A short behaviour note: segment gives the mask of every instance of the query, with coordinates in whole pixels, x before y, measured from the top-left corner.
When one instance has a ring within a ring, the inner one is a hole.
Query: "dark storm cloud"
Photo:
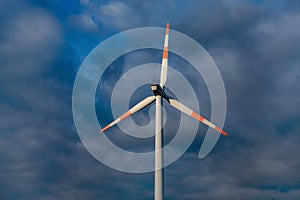
[[[0,50],[1,60],[0,74],[1,78],[1,101],[1,138],[0,142],[1,152],[1,162],[0,166],[1,180],[0,199],[32,199],[36,198],[43,199],[89,197],[95,195],[91,194],[83,195],[90,190],[85,188],[80,191],[74,189],[90,182],[84,178],[84,173],[80,173],[79,168],[84,171],[91,171],[82,164],[94,161],[90,159],[85,161],[87,156],[79,152],[84,152],[73,130],[69,96],[72,88],[68,80],[69,75],[63,75],[63,80],[60,80],[62,73],[74,74],[71,66],[65,67],[69,53],[62,51],[64,42],[61,23],[50,13],[42,8],[33,7],[20,1],[7,3],[14,12],[1,14],[5,21],[1,21],[1,46]],[[73,175],[80,181],[72,180]],[[101,180],[101,174],[97,177]],[[64,56],[59,55],[64,52]],[[73,157],[69,155],[78,155]]]
[[[44,77],[51,70],[51,66],[58,55],[56,53],[62,42],[62,34],[59,22],[48,12],[40,8],[35,8],[31,7],[22,1],[17,2],[9,2],[6,6],[11,8],[14,12],[4,12],[1,19],[7,19],[1,22],[1,70],[0,68],[1,83],[1,175],[3,187],[1,187],[1,198],[6,199],[20,199],[18,198],[30,199],[34,196],[38,196],[41,189],[47,185],[45,176],[52,173],[52,169],[48,167],[48,163],[56,159],[55,152],[57,148],[55,143],[62,140],[62,133],[68,131],[71,127],[70,123],[64,126],[55,118],[59,114],[64,119],[68,116],[66,102],[62,101],[63,86],[54,80]],[[56,179],[55,173],[51,178]]]
[[[297,199],[300,195],[298,143],[299,139],[299,113],[297,109],[300,102],[299,91],[300,74],[299,65],[300,22],[299,5],[294,1],[231,1],[110,1],[106,2],[85,0],[69,3],[42,3],[13,0],[15,1],[1,1],[0,68],[1,135],[0,146],[0,195],[1,199],[142,199],[151,199],[153,195],[153,174],[126,174],[112,170],[96,161],[85,149],[78,138],[72,121],[71,104],[71,93],[75,70],[86,53],[87,46],[81,47],[80,35],[89,43],[88,37],[102,39],[114,32],[142,26],[164,26],[166,21],[171,21],[171,27],[192,37],[201,43],[211,55],[217,64],[224,79],[228,101],[228,110],[225,129],[230,133],[230,137],[222,138],[207,158],[199,160],[197,156],[199,141],[195,141],[187,154],[165,170],[166,198],[171,199],[291,199]],[[124,63],[126,69],[133,61],[128,56]],[[146,59],[150,55],[139,53],[139,60]]]
[[[72,121],[71,104],[71,93],[74,76],[74,68],[79,63],[75,63],[78,58],[73,58],[75,52],[68,48],[62,24],[54,14],[39,6],[35,7],[23,1],[2,1],[1,5],[9,7],[12,12],[1,12],[1,30],[0,38],[1,42],[0,51],[1,66],[0,73],[1,130],[0,151],[1,158],[0,163],[0,199],[107,199],[119,199],[128,197],[133,199],[135,194],[142,196],[153,195],[146,190],[152,187],[151,176],[145,175],[144,182],[139,180],[142,177],[124,175],[120,177],[119,173],[104,166],[99,165],[87,152],[79,140]],[[140,187],[135,186],[137,182],[142,183]],[[131,194],[126,193],[127,190],[132,191]],[[134,190],[139,189],[140,193]]]
[[[299,95],[295,93],[299,80],[299,61],[298,57],[299,47],[299,14],[283,8],[278,12],[278,7],[273,7],[262,3],[217,1],[219,2],[202,2],[198,3],[190,2],[180,8],[181,13],[174,23],[175,29],[180,30],[202,41],[215,60],[224,76],[225,85],[227,89],[229,111],[227,120],[232,133],[231,139],[224,146],[229,145],[226,149],[218,149],[217,156],[212,157],[209,169],[203,179],[199,171],[199,180],[193,178],[197,172],[191,170],[186,170],[183,177],[179,176],[178,180],[186,180],[176,190],[169,189],[174,196],[189,199],[197,199],[201,196],[211,199],[225,198],[232,199],[258,199],[275,198],[294,199],[299,193],[299,178],[296,173],[299,165],[299,160],[295,153],[297,149],[297,137],[298,130],[295,122],[289,125],[289,121],[297,121],[299,115],[296,108],[299,103]],[[212,194],[207,194],[208,189],[200,180],[213,180],[217,187]],[[176,177],[182,173],[184,167],[174,169],[172,176]],[[167,192],[169,182],[170,188],[176,187],[166,179]],[[123,20],[121,29],[127,26]],[[203,159],[204,166],[208,165],[207,161]],[[123,4],[131,8],[136,6]],[[196,163],[196,156],[191,162]],[[114,19],[119,15],[113,15]],[[112,7],[117,5],[111,3]],[[185,23],[191,21],[195,23]],[[126,18],[123,14],[122,19]],[[104,8],[112,8],[108,6]]]
[[[278,14],[274,11],[265,9],[262,16],[251,26],[244,27],[237,38],[234,29],[231,34],[224,33],[226,37],[216,38],[216,42],[206,44],[208,50],[216,61],[222,73],[227,87],[228,105],[229,110],[227,121],[231,126],[233,134],[233,140],[227,142],[232,144],[222,155],[216,157],[213,166],[218,166],[215,174],[227,168],[225,173],[218,175],[227,177],[224,181],[234,179],[236,181],[219,190],[225,192],[224,196],[228,194],[228,199],[236,199],[240,198],[247,199],[258,199],[275,198],[294,199],[299,193],[299,178],[297,174],[297,166],[299,166],[299,159],[293,152],[297,151],[297,138],[298,130],[296,124],[288,125],[288,121],[297,121],[299,114],[295,109],[299,103],[299,96],[295,94],[296,88],[299,83],[299,60],[297,52],[299,45],[298,14],[290,13],[286,10]],[[217,192],[211,199],[219,198]]]

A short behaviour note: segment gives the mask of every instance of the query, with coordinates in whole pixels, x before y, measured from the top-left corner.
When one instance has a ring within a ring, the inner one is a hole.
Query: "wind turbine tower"
[[[153,96],[146,97],[146,98],[134,106],[118,118],[109,124],[101,130],[101,133],[105,131],[116,124],[137,112],[149,105],[155,101],[156,102],[155,109],[155,160],[154,195],[154,200],[163,200],[164,196],[163,177],[163,144],[162,109],[163,104],[162,99],[165,99],[171,106],[188,115],[203,123],[219,132],[220,134],[227,135],[227,133],[206,119],[175,99],[171,97],[166,94],[164,89],[166,82],[167,78],[168,62],[168,49],[169,33],[170,25],[171,24],[167,23],[166,28],[163,53],[162,60],[161,72],[160,77],[160,84],[155,84],[151,85],[151,89],[153,92]]]

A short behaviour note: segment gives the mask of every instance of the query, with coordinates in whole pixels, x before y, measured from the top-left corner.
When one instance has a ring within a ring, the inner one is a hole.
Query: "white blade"
[[[151,96],[149,97],[148,97],[143,100],[134,106],[129,110],[126,112],[121,116],[102,129],[101,128],[101,132],[103,132],[105,131],[119,122],[125,119],[131,115],[142,109],[150,104],[155,100],[155,96]]]
[[[169,99],[169,101],[170,105],[174,107],[180,111],[194,118],[210,127],[214,129],[220,133],[224,135],[228,135],[225,131],[221,129],[206,119],[189,108],[183,104],[178,101],[174,99]]]
[[[162,62],[161,72],[160,81],[160,86],[163,88],[165,84],[167,79],[168,57],[168,48],[169,32],[170,25],[171,24],[167,23],[166,28],[165,39],[164,44],[164,48]]]

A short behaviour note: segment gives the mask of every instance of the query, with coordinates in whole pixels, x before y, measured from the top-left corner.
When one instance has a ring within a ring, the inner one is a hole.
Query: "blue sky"
[[[300,197],[300,161],[298,151],[300,138],[299,113],[300,97],[299,93],[300,79],[300,5],[298,1],[231,1],[227,0],[213,1],[95,1],[90,0],[72,1],[48,1],[2,0],[0,4],[0,143],[0,199],[7,199],[143,199],[153,199],[153,173],[139,174],[130,174],[116,171],[105,166],[91,156],[80,141],[72,118],[72,90],[75,77],[81,63],[91,50],[102,41],[119,32],[133,28],[149,26],[164,27],[168,20],[171,24],[171,28],[187,35],[199,42],[208,52],[217,64],[223,78],[227,94],[227,114],[225,129],[232,135],[220,139],[215,148],[207,158],[198,160],[198,152],[206,127],[200,126],[196,139],[186,153],[177,161],[165,169],[165,199],[205,199],[209,200],[226,199],[269,199],[294,200]],[[199,85],[193,84],[194,89],[201,88],[203,96],[199,95],[199,101],[204,103],[203,112],[210,116],[209,101],[205,96],[207,90],[200,80]],[[158,51],[135,52],[146,61],[160,61]],[[143,63],[143,60],[136,61],[134,52],[126,56],[126,62],[130,61],[132,66]],[[112,81],[116,81],[119,75],[113,67],[106,75],[108,79],[113,75]],[[98,110],[108,110],[107,105],[96,104]],[[112,120],[109,112],[102,125]],[[122,143],[113,133],[112,140]],[[115,63],[122,64],[125,58],[121,58]],[[114,133],[120,133],[115,127]]]

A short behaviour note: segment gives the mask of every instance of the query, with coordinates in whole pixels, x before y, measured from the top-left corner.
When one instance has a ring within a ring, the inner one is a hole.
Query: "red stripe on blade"
[[[215,130],[221,133],[222,133],[222,131],[219,127],[215,127]]]
[[[221,134],[222,134],[226,136],[229,134],[223,130],[222,130]]]
[[[163,58],[167,59],[168,57],[168,47],[164,47]]]
[[[215,127],[215,130],[222,134],[226,136],[229,135],[224,131],[219,128],[220,127]]]
[[[196,113],[194,112],[192,112],[192,117],[193,117],[201,122],[203,122],[204,118]]]
[[[122,120],[130,116],[131,115],[130,111],[127,111],[127,112],[123,114],[120,118]]]
[[[169,34],[170,23],[167,23],[166,28],[166,34]]]
[[[110,128],[110,126],[108,124],[105,128],[101,129],[101,132],[103,132]]]

